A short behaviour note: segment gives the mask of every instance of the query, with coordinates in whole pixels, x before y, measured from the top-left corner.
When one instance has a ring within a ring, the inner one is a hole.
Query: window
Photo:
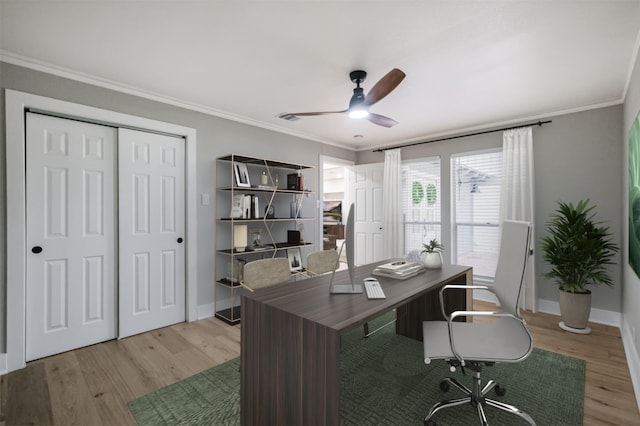
[[[441,243],[441,215],[440,160],[439,156],[412,161],[402,162],[402,206],[404,237],[404,248],[405,256],[412,258],[419,258],[423,243],[435,238]]]
[[[502,159],[502,152],[498,150],[463,154],[451,157],[452,213],[453,217],[452,226],[454,250],[452,250],[452,263],[466,265],[473,267],[474,277],[482,279],[492,280],[495,275],[499,249],[499,217]]]

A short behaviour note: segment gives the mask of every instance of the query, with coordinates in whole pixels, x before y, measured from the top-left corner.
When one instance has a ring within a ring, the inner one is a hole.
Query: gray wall
[[[556,200],[575,202],[588,197],[597,207],[597,218],[608,223],[614,236],[614,240],[620,247],[622,240],[622,225],[620,211],[622,205],[623,187],[620,166],[622,159],[622,105],[617,105],[588,111],[551,117],[552,123],[539,127],[534,127],[533,134],[535,181],[535,222],[537,243],[544,234],[546,220],[556,207]],[[443,218],[450,217],[445,200],[445,178],[449,173],[449,160],[452,154],[469,151],[500,147],[502,143],[502,132],[421,145],[403,149],[401,158],[408,159],[432,156],[441,156],[443,176]],[[593,308],[621,312],[622,277],[621,253],[614,260],[618,263],[610,269],[615,288],[601,287],[593,288]],[[536,256],[536,283],[539,299],[558,301],[556,284],[540,275],[548,269],[541,257]],[[364,151],[357,156],[357,164],[380,162],[384,160],[384,154]],[[449,228],[443,226],[443,240],[446,248]]]
[[[623,109],[623,131],[621,137],[625,155],[621,165],[622,176],[624,184],[624,202],[621,209],[624,232],[623,265],[623,304],[622,308],[623,324],[629,326],[631,337],[634,341],[636,352],[632,355],[636,360],[640,351],[640,333],[636,332],[640,329],[640,280],[628,264],[628,195],[627,191],[628,185],[628,136],[632,125],[640,110],[640,54],[635,64]]]
[[[545,223],[557,200],[573,201],[589,197],[598,207],[598,218],[609,223],[615,235],[615,241],[621,245],[623,217],[619,210],[627,211],[623,199],[623,175],[619,168],[627,169],[622,154],[629,128],[640,106],[640,78],[637,66],[625,106],[623,127],[623,106],[616,106],[552,117],[553,123],[534,130],[534,148],[536,179],[536,227],[538,240],[543,233]],[[384,154],[367,151],[357,153],[172,106],[0,62],[0,88],[7,88],[195,128],[197,132],[197,194],[209,193],[215,201],[215,158],[231,153],[245,154],[313,165],[317,167],[319,155],[355,160],[357,164],[383,162]],[[618,256],[619,265],[611,269],[615,288],[594,288],[593,308],[623,312],[631,323],[640,326],[640,282]],[[215,232],[215,204],[207,206],[198,205],[198,305],[213,303],[213,267]],[[468,151],[499,147],[502,143],[501,132],[481,136],[423,145],[402,150],[404,159],[441,155],[443,173],[448,174],[450,154]],[[6,302],[5,231],[4,157],[5,153],[4,91],[2,90],[0,108],[0,208],[0,351],[4,351]],[[557,300],[557,288],[546,280],[537,276],[538,297],[549,300]],[[448,217],[449,205],[443,182],[443,217]],[[621,279],[623,267],[626,279],[624,308],[621,299],[623,290]],[[547,268],[538,255],[536,268],[538,275]],[[443,237],[451,230],[444,226]]]
[[[306,164],[318,167],[319,156],[323,155],[350,160],[355,160],[355,154],[351,151],[219,118],[201,113],[90,85],[5,63],[0,63],[0,88],[20,91],[104,109],[195,128],[197,132],[197,194],[209,193],[213,202],[208,206],[197,205],[198,230],[198,256],[197,260],[198,286],[198,306],[213,303],[214,262],[215,222],[215,158],[233,153]],[[0,187],[2,192],[0,218],[1,239],[0,250],[0,322],[0,352],[5,352],[6,296],[6,282],[5,191],[4,179],[5,173],[5,129],[4,114],[2,112],[0,134]],[[308,228],[304,231],[315,241],[321,230],[313,232]],[[2,90],[1,107],[4,111],[4,90]],[[308,183],[317,188],[317,181]]]

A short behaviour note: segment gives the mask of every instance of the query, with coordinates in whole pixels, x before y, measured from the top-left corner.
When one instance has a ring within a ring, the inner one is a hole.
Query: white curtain
[[[383,238],[385,250],[385,258],[403,257],[403,240],[401,198],[401,149],[385,150],[385,155],[383,179]]]
[[[516,220],[527,221],[534,225],[534,185],[533,164],[532,127],[527,127],[504,131],[503,136],[503,167],[501,191],[501,204],[500,208],[501,220]],[[529,259],[525,281],[525,285],[520,304],[521,308],[537,312],[537,300],[535,288],[535,263],[533,254]],[[532,234],[532,247],[535,239]]]

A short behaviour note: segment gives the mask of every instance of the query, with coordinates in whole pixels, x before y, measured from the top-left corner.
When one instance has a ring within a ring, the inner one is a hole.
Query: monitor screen
[[[342,223],[342,200],[325,200],[323,203],[323,222],[331,222]]]
[[[335,273],[339,263],[339,258],[337,262],[332,274],[330,288],[330,292],[333,294],[355,294],[364,292],[362,284],[356,284],[354,281],[355,257],[354,259],[355,249],[355,229],[354,204],[351,204],[349,209],[345,232],[345,240],[340,249],[338,259],[343,249],[346,251],[346,255],[348,274],[348,284],[334,284]]]

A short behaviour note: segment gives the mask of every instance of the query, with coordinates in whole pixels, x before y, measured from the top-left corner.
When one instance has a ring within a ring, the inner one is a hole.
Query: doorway
[[[320,235],[318,240],[321,244],[320,249],[335,249],[339,250],[344,240],[344,225],[350,204],[353,202],[353,171],[354,163],[347,160],[325,156],[320,156],[319,179],[319,201]],[[346,254],[343,250],[341,257],[340,268],[346,268]]]

